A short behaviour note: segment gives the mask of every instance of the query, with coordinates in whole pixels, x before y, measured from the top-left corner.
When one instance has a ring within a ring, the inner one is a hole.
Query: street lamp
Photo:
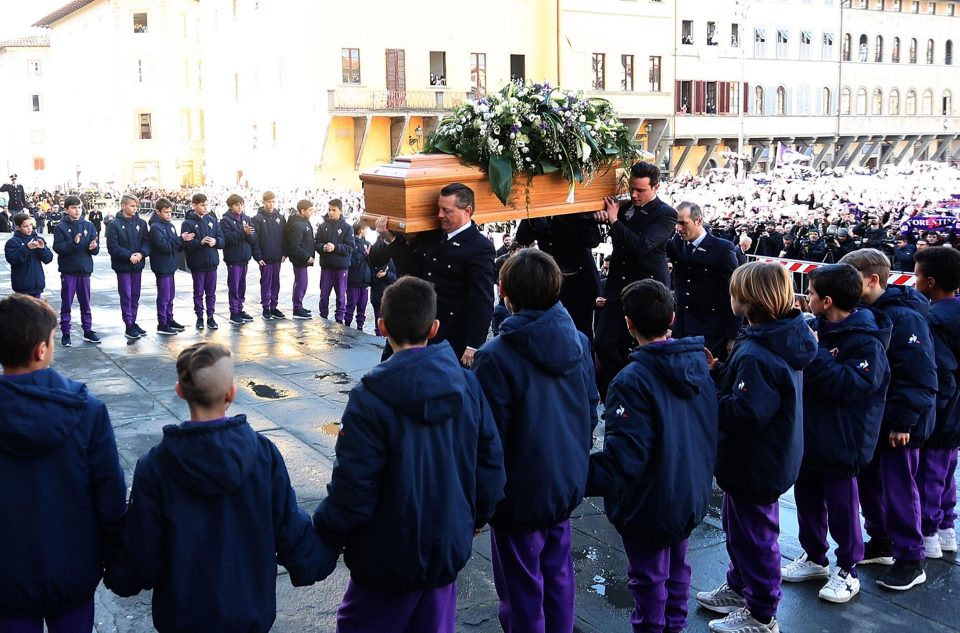
[[[652,136],[653,128],[653,124],[649,122],[646,126],[647,139],[648,145],[648,151],[651,153],[655,153]]]

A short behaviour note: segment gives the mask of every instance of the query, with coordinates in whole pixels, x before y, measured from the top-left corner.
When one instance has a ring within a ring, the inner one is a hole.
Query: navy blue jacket
[[[677,336],[704,336],[707,341],[721,339],[731,340],[737,337],[743,319],[733,314],[730,304],[729,287],[730,276],[739,265],[735,244],[707,233],[699,245],[691,251],[686,241],[676,234],[667,245],[667,255],[673,263],[673,273],[676,301],[676,317],[672,332]]]
[[[960,299],[945,299],[932,304],[926,317],[933,337],[938,379],[938,387],[935,428],[924,445],[929,447],[955,449],[960,446],[960,379]]]
[[[351,262],[351,255],[354,248],[354,235],[352,227],[342,215],[339,219],[335,221],[326,216],[317,228],[314,246],[316,251],[320,256],[320,267],[335,270],[345,270],[350,268]],[[333,251],[329,253],[322,251],[325,243],[332,243],[336,246]]]
[[[371,284],[371,272],[368,258],[367,249],[370,245],[364,238],[355,238],[354,247],[351,254],[351,263],[348,275],[348,287],[369,287]]]
[[[659,198],[654,198],[649,204],[639,208],[633,207],[633,214],[630,219],[626,219],[626,209],[620,211],[617,222],[610,225],[609,232],[613,248],[605,292],[607,303],[619,303],[622,289],[634,281],[649,278],[655,279],[669,286],[670,280],[665,251],[667,243],[675,233],[677,214],[674,208]]]
[[[817,354],[817,342],[801,313],[795,311],[792,315],[780,320],[746,327],[741,330],[728,361],[717,370],[715,378],[718,392],[720,437],[715,475],[718,484],[724,491],[747,501],[766,504],[775,502],[797,479],[803,453],[803,370]]]
[[[228,264],[247,264],[252,257],[256,262],[262,260],[257,233],[247,235],[244,231],[245,226],[252,226],[251,218],[243,214],[237,215],[229,211],[220,219],[220,225],[224,238],[224,250],[223,254],[224,262]]]
[[[821,317],[811,325],[820,338],[817,355],[804,371],[804,449],[803,466],[840,478],[848,478],[857,475],[860,469],[872,460],[881,427],[887,390],[890,380],[890,371],[886,355],[892,328],[890,320],[881,312],[860,308],[840,323],[832,324]]]
[[[545,311],[526,310],[509,317],[502,323],[500,335],[486,343],[477,351],[473,367],[490,405],[503,446],[507,476],[506,497],[499,505],[491,524],[510,531],[525,532],[550,527],[567,518],[583,499],[593,429],[597,426],[598,393],[596,389],[592,354],[588,339],[575,328],[573,321],[560,302]]]
[[[260,251],[262,260],[268,263],[279,263],[287,255],[284,243],[284,231],[286,224],[286,219],[276,210],[269,214],[262,208],[251,220],[255,230],[255,235]]]
[[[105,585],[120,596],[131,596],[144,589],[153,589],[153,623],[159,632],[226,631],[269,632],[276,616],[276,565],[287,567],[293,586],[307,586],[331,574],[336,564],[336,553],[317,540],[308,515],[299,509],[282,456],[274,444],[251,429],[243,414],[230,418],[203,423],[189,422],[164,427],[162,441],[137,461],[121,555],[107,571]]]
[[[143,270],[146,264],[146,259],[150,253],[150,246],[147,223],[136,215],[128,219],[121,214],[117,215],[106,228],[107,250],[111,257],[111,268],[117,272],[131,272]],[[130,263],[130,257],[135,253],[141,253],[144,257],[136,264]]]
[[[312,226],[307,219],[295,214],[289,218],[285,226],[284,237],[285,251],[294,267],[299,268],[305,268],[311,266],[308,260],[314,256],[315,252]]]
[[[382,301],[383,294],[390,285],[395,282],[397,278],[396,269],[392,259],[389,259],[387,263],[378,267],[374,267],[371,263],[371,295],[370,300],[373,305],[379,307]],[[377,278],[376,273],[380,270],[385,270],[386,274],[382,277]]]
[[[93,273],[93,256],[99,254],[100,250],[99,240],[95,249],[90,250],[89,246],[91,242],[98,239],[98,232],[92,223],[82,218],[76,221],[71,221],[67,216],[55,229],[53,233],[54,238],[53,249],[58,255],[58,270],[62,274],[89,276]],[[75,242],[77,234],[82,235],[79,243]]]
[[[702,336],[640,346],[630,357],[630,361],[611,382],[607,395],[604,449],[591,455],[587,495],[603,494],[606,516],[622,535],[639,538],[650,547],[665,547],[685,539],[702,520],[709,506],[718,439],[718,408],[716,394],[703,353],[704,342]]]
[[[50,368],[26,374],[0,378],[0,496],[0,618],[57,615],[81,606],[94,596],[105,562],[115,552],[126,507],[126,486],[107,409],[102,402],[90,395],[83,384],[67,379]]]
[[[892,322],[892,331],[888,353],[888,359],[891,371],[891,382],[888,391],[881,437],[886,438],[891,431],[910,433],[910,446],[917,447],[932,433],[935,421],[938,382],[933,340],[926,319],[929,308],[929,301],[915,289],[903,286],[890,286],[871,306],[886,313]]]
[[[447,343],[398,352],[365,375],[349,396],[336,446],[336,459],[327,495],[313,515],[317,531],[327,543],[345,545],[344,560],[354,580],[366,588],[397,593],[440,587],[452,583],[471,556],[474,530],[489,521],[503,495],[505,480],[501,443],[490,410],[476,377],[462,367]]]
[[[220,260],[218,250],[224,248],[224,237],[218,220],[208,213],[201,218],[192,210],[187,212],[186,217],[181,226],[181,233],[194,233],[194,239],[184,242],[183,247],[186,254],[187,267],[193,272],[202,272],[214,270],[219,266]],[[200,241],[205,237],[212,237],[217,241],[214,247],[202,245]]]
[[[11,284],[14,292],[33,295],[42,293],[45,287],[45,276],[43,264],[49,264],[53,258],[53,253],[47,246],[32,250],[26,245],[33,240],[43,240],[35,232],[28,237],[16,230],[7,241],[5,245],[5,257],[11,268]]]
[[[150,261],[151,270],[159,277],[173,275],[177,272],[179,262],[179,253],[183,248],[183,240],[172,223],[164,220],[155,212],[149,219],[151,252]]]

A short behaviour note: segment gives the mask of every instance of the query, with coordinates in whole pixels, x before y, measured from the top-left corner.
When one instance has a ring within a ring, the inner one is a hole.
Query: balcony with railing
[[[328,91],[328,108],[330,112],[359,114],[382,113],[439,113],[450,111],[463,104],[473,93],[448,89],[440,90],[380,90],[345,88],[339,88]]]

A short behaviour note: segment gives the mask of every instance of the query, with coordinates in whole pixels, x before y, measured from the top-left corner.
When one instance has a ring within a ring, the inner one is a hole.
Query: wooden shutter
[[[682,90],[681,81],[677,80],[675,83],[675,111],[678,115],[682,113]]]
[[[729,82],[718,82],[718,114],[725,114],[729,113]]]
[[[405,51],[402,49],[386,49],[386,74],[387,98],[388,108],[405,107],[405,93],[406,89],[405,74]]]
[[[740,105],[741,111],[745,114],[749,112],[748,106],[750,94],[750,88],[748,82],[744,82],[743,85],[742,101]]]
[[[704,81],[694,81],[695,97],[695,113],[700,114],[705,113],[706,97],[706,87]]]

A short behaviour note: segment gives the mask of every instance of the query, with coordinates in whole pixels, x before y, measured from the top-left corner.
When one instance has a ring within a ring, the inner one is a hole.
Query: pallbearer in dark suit
[[[597,378],[601,399],[605,399],[607,384],[627,364],[627,356],[632,340],[626,328],[620,298],[621,289],[634,281],[651,278],[669,286],[669,274],[665,252],[666,244],[674,233],[677,215],[675,210],[656,196],[659,186],[659,169],[653,164],[640,162],[631,167],[630,180],[631,206],[621,212],[617,199],[607,198],[605,210],[595,214],[596,221],[609,222],[613,248],[611,263],[604,294],[605,302],[599,317],[594,347],[599,363]]]
[[[576,328],[591,340],[593,339],[593,320],[596,298],[599,294],[599,276],[591,250],[599,245],[601,238],[599,227],[591,214],[571,215],[524,220],[520,222],[516,234],[516,241],[526,247],[536,242],[541,250],[552,256],[562,272],[563,278],[559,299],[573,320]]]
[[[675,288],[676,318],[673,328],[673,338],[703,336],[707,347],[715,357],[725,359],[727,355],[727,343],[735,338],[743,320],[733,314],[730,303],[729,290],[730,277],[738,265],[735,244],[706,232],[700,207],[694,203],[684,202],[677,206],[677,233],[667,245],[667,255],[673,263]]]
[[[386,217],[379,218],[375,229],[382,236],[371,249],[368,260],[373,267],[383,266],[392,258],[396,266],[398,276],[412,275],[433,283],[437,294],[437,318],[440,322],[439,332],[430,344],[448,341],[463,365],[472,366],[474,352],[485,342],[492,318],[494,301],[494,248],[492,242],[481,233],[471,219],[474,211],[474,192],[466,185],[454,183],[441,189],[438,202],[440,229],[416,234],[409,240],[388,231]],[[383,358],[390,356],[389,344]]]

